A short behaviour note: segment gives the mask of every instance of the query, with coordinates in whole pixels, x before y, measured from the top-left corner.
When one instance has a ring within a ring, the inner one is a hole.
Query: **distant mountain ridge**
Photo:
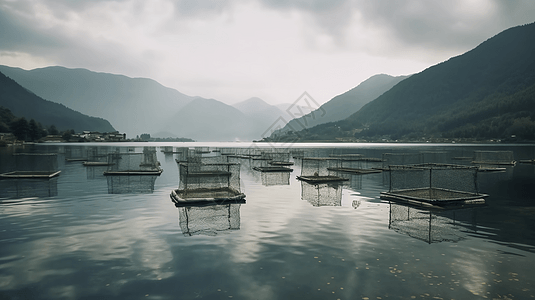
[[[384,74],[378,74],[369,78],[350,90],[333,98],[315,110],[305,115],[290,121],[283,129],[275,133],[278,134],[290,130],[300,130],[313,127],[320,124],[342,120],[348,117],[352,114],[356,112],[366,104],[379,96],[409,76],[398,76],[396,77]]]
[[[106,120],[101,118],[91,117],[66,107],[63,105],[46,100],[36,95],[25,88],[12,79],[0,72],[0,106],[7,108],[17,117],[24,117],[28,120],[32,119],[46,126],[55,125],[58,130],[66,130],[73,129],[78,132],[86,130],[104,132],[115,132],[114,127]]]
[[[470,51],[433,66],[404,80],[344,120],[317,126],[301,133],[300,140],[316,140],[335,139],[350,140],[376,138],[396,139],[448,138],[509,139],[513,137],[518,139],[535,140],[535,54],[535,22],[531,24],[510,28],[489,39]]]
[[[94,72],[84,69],[71,69],[57,66],[35,69],[27,71],[19,68],[0,66],[0,71],[12,78],[20,84],[39,96],[64,105],[85,114],[101,117],[110,120],[119,131],[125,132],[130,136],[143,133],[155,132],[161,130],[164,121],[174,114],[193,99],[193,97],[185,95],[173,89],[166,87],[151,79],[143,78],[132,78],[122,75]]]

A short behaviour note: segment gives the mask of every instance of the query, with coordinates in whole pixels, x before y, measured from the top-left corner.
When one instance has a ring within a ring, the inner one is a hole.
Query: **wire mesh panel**
[[[514,155],[512,151],[474,151],[474,159],[473,164],[486,164],[507,165],[511,165],[515,164]]]
[[[233,203],[229,204],[224,204],[204,206],[179,207],[179,225],[183,234],[186,236],[199,235],[207,235],[211,236],[230,231],[240,229],[240,208],[241,204]]]
[[[389,228],[398,232],[428,243],[434,243],[446,241],[451,241],[455,242],[464,239],[467,235],[467,233],[475,228],[475,211],[472,209],[464,209],[440,211],[429,210],[391,203],[390,208]]]
[[[342,192],[342,185],[335,183],[310,184],[305,182],[301,182],[302,192],[302,199],[308,201],[311,205],[316,206],[341,206]]]

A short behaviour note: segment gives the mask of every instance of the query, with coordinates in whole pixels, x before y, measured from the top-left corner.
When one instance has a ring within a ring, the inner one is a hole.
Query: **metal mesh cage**
[[[472,209],[464,209],[440,211],[434,211],[391,203],[390,205],[389,228],[398,232],[428,243],[434,243],[446,241],[458,241],[464,239],[475,223],[475,211]]]
[[[58,167],[57,154],[55,153],[13,153],[14,160],[13,171],[34,172],[54,172],[58,171]]]
[[[241,204],[231,203],[233,204],[224,204],[204,206],[179,207],[179,225],[182,231],[185,236],[200,235],[208,235],[213,236],[227,231],[240,229],[240,208]]]
[[[109,148],[105,147],[90,147],[87,151],[87,160],[88,162],[101,163],[107,163],[108,158]]]
[[[419,164],[421,165],[401,166],[389,166],[389,172],[390,176],[389,193],[381,193],[381,197],[387,198],[424,201],[446,201],[469,200],[488,196],[479,194],[477,182],[477,168],[468,166],[440,164]]]
[[[328,170],[329,164],[330,159],[318,158],[303,158],[301,168],[301,176],[330,176],[330,171]]]
[[[302,192],[302,199],[308,201],[311,205],[316,206],[341,206],[342,192],[342,185],[334,183],[310,184],[305,182],[301,182]]]
[[[515,163],[513,151],[474,151],[474,162],[472,163],[479,164],[486,164],[507,165],[511,165]]]
[[[288,152],[262,152],[261,157],[272,161],[281,162],[289,162],[290,158],[290,153]]]
[[[68,161],[84,160],[88,158],[88,154],[87,152],[88,148],[84,146],[68,146],[70,147],[65,147],[65,159]]]
[[[389,166],[390,176],[390,192],[399,190],[425,188],[436,188],[462,191],[472,193],[478,193],[477,178],[477,168],[468,166],[441,164],[418,164],[420,165],[400,166]]]
[[[232,163],[215,163],[211,164],[195,163],[186,163],[178,163],[179,171],[179,190],[216,189],[229,188],[236,191],[240,191],[240,165]]]
[[[142,153],[112,153],[108,154],[108,163],[110,164],[108,167],[108,172],[124,172],[147,171],[156,171],[160,170],[160,164],[157,158],[156,154],[156,150],[151,148],[145,148]]]

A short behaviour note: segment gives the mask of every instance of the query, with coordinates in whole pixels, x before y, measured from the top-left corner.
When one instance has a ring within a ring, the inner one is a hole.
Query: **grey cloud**
[[[81,66],[90,66],[94,70],[106,70],[113,66],[119,69],[136,72],[144,69],[149,61],[138,61],[132,65],[132,58],[125,55],[128,51],[116,42],[102,39],[96,40],[88,37],[79,32],[75,35],[60,26],[44,26],[33,19],[33,7],[19,4],[15,7],[10,5],[11,11],[4,6],[0,6],[0,51],[22,52],[38,57],[42,57],[62,65],[74,67]],[[54,10],[55,16],[63,14],[63,9]]]
[[[431,0],[422,1],[418,0],[395,1],[387,0],[343,0],[329,1],[315,0],[311,1],[301,0],[258,0],[268,8],[276,10],[298,10],[307,13],[314,22],[315,30],[330,34],[342,48],[345,44],[344,39],[352,39],[347,30],[353,20],[357,19],[364,28],[368,28],[381,33],[377,38],[387,40],[380,45],[389,44],[393,47],[421,48],[443,50],[457,50],[469,48],[507,28],[535,21],[535,2],[528,0],[517,1],[501,0],[488,0],[486,6],[495,8],[495,13],[490,13],[482,18],[479,22],[475,22],[469,12],[460,13],[459,6],[465,2],[461,0],[455,1]],[[480,11],[485,11],[486,7],[474,7]]]

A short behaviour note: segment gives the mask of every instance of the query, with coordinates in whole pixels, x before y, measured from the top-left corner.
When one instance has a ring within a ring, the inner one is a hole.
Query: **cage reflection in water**
[[[334,182],[330,183],[311,184],[301,181],[302,193],[302,200],[306,200],[313,206],[319,207],[320,206],[341,206],[342,194],[342,184]]]
[[[108,194],[146,194],[153,193],[156,179],[159,176],[155,175],[132,175],[128,176],[114,175],[109,175],[111,176],[106,176],[108,188]]]
[[[447,241],[452,242],[460,241],[466,237],[468,233],[475,233],[477,228],[476,221],[476,208],[455,209],[445,210],[435,210],[398,204],[390,202],[389,224],[389,228],[397,232],[425,242],[430,244]]]
[[[418,164],[420,165],[397,166],[389,166],[390,179],[388,192],[381,192],[381,199],[423,205],[450,205],[454,204],[467,205],[483,203],[488,195],[479,193],[477,181],[477,168],[468,166],[443,164]]]
[[[290,172],[261,172],[261,177],[262,185],[267,186],[288,185],[290,184]]]
[[[183,234],[186,236],[199,235],[208,235],[212,236],[222,233],[240,229],[240,206],[245,203],[245,199],[233,200],[218,203],[213,202],[208,204],[202,205],[183,206],[177,205],[179,216],[179,225]]]
[[[57,184],[58,177],[55,177],[50,179],[45,179],[19,178],[7,180],[0,180],[0,198],[9,198],[16,199],[34,197],[52,197],[58,195]]]

